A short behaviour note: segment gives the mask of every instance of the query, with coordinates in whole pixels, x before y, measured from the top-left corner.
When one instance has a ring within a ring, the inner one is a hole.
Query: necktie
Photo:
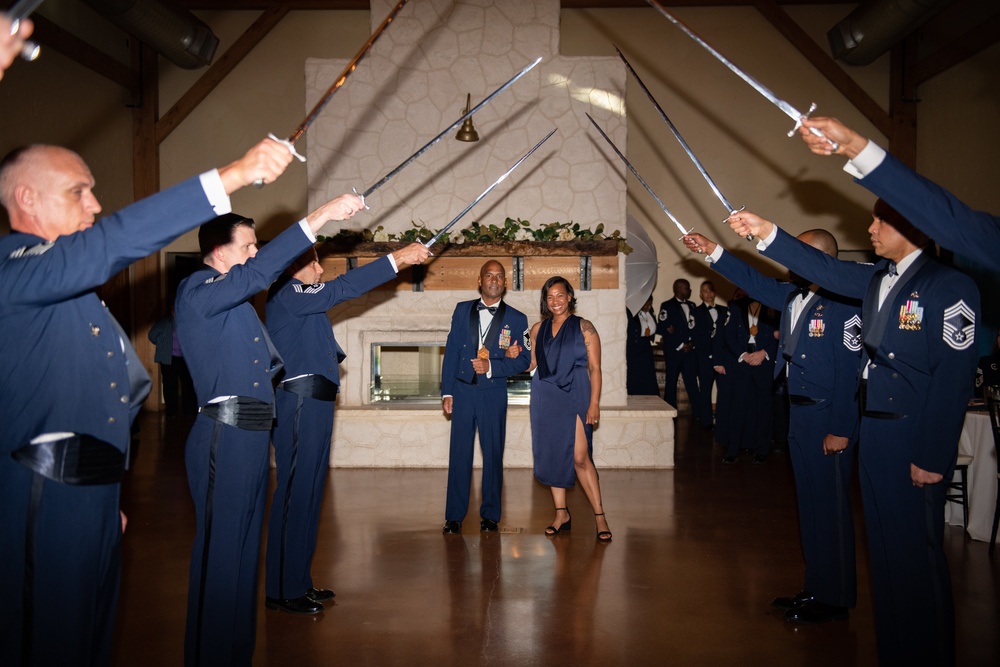
[[[491,315],[495,315],[497,310],[497,306],[486,306],[484,303],[480,302],[477,305],[477,310],[481,311],[482,310],[488,310]]]

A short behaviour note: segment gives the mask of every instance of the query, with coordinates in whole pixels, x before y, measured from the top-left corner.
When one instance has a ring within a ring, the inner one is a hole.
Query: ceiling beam
[[[140,78],[138,72],[65,30],[43,16],[37,13],[31,17],[34,24],[33,40],[56,51],[113,82],[119,84],[131,93],[133,99],[138,99],[140,92]]]
[[[917,63],[915,77],[918,85],[927,81],[997,43],[1000,39],[1000,12],[991,18],[979,24],[968,32]]]
[[[253,49],[289,11],[289,3],[272,3],[236,41],[213,64],[183,96],[161,118],[156,125],[156,144],[161,144],[180,124]]]

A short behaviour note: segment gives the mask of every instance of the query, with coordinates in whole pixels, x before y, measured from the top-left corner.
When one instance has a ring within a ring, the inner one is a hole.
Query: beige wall
[[[862,225],[872,197],[840,171],[839,159],[823,159],[807,153],[799,140],[785,138],[788,120],[649,8],[561,11],[561,54],[566,56],[613,55],[612,42],[618,43],[731,200],[797,229],[826,225],[837,234],[845,248],[868,247]],[[292,12],[161,147],[161,178],[164,187],[198,171],[232,160],[268,131],[285,136],[300,122],[305,110],[305,58],[346,58],[352,56],[369,33],[369,12]],[[16,63],[0,84],[0,152],[27,141],[58,142],[80,150],[98,178],[98,194],[107,211],[120,207],[131,197],[131,121],[125,91],[48,48],[36,63]],[[1000,212],[995,156],[1000,150],[1000,130],[995,123],[1000,99],[995,73],[1000,70],[1000,46],[995,46],[920,87],[918,167],[978,207]],[[845,100],[752,8],[677,9],[676,13],[708,41],[796,106],[818,103],[820,112],[837,116],[868,134],[874,131]],[[731,235],[721,223],[723,211],[632,81],[627,87],[628,153],[638,170],[686,225],[750,252],[751,246]],[[696,280],[710,273],[683,253],[665,216],[630,177],[627,207],[647,228],[659,246],[661,267],[656,300],[666,299],[673,277],[686,276]],[[236,209],[259,219],[263,239],[305,210],[307,186],[305,166],[295,163],[279,182],[260,191],[246,190],[235,197]],[[789,13],[822,44],[825,30],[848,11],[849,6],[788,7]],[[200,13],[222,40],[223,51],[256,16],[255,12]],[[162,68],[161,106],[164,111],[200,75],[165,64]],[[849,71],[879,103],[886,104],[887,67],[885,57],[869,67]],[[95,32],[103,49],[121,55],[127,36],[106,28]],[[51,16],[69,0],[51,0],[40,11]],[[171,249],[194,249],[192,235],[175,242]],[[308,134],[300,145],[308,150]]]

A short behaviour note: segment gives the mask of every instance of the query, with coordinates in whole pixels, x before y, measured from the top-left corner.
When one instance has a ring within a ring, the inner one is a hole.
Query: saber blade
[[[661,117],[667,124],[673,134],[696,167],[713,192],[726,209],[729,215],[733,215],[738,211],[723,194],[702,163],[681,135],[676,127],[659,104],[622,52],[615,45],[615,50],[627,68],[653,105]],[[748,235],[746,240],[753,240],[754,236]]]
[[[754,78],[742,70],[706,42],[682,22],[671,14],[656,0],[646,0],[648,4],[675,25],[758,92],[762,96],[773,104],[795,122],[795,126],[788,133],[789,137],[793,136],[802,124],[802,120],[807,118],[816,109],[816,104],[812,103],[808,111],[804,114],[798,110],[786,101],[779,98],[769,89]],[[814,135],[826,138],[824,134],[817,128],[809,128]],[[840,147],[837,143],[827,138],[834,150]]]
[[[269,133],[270,138],[285,146],[297,159],[304,162],[306,158],[295,151],[294,146],[297,141],[306,131],[330,101],[334,95],[356,69],[358,64],[367,54],[386,28],[394,19],[398,13],[409,0],[400,0],[348,64],[332,85],[305,118],[287,139],[283,140]],[[254,181],[254,187],[261,188],[264,184],[262,180]]]
[[[438,232],[428,241],[424,243],[425,247],[430,248],[442,236],[446,233],[480,201],[499,184],[523,162],[556,132],[558,128],[554,128],[543,138],[537,143],[492,184],[443,228]]]
[[[505,90],[538,64],[543,58],[539,57],[468,111],[391,171],[374,184],[359,195],[367,209],[366,198],[377,190],[444,137],[483,107],[497,95]]]
[[[592,117],[587,113],[587,117],[602,136],[614,150],[629,170],[636,178],[645,189],[655,200],[667,216],[677,227],[683,235],[689,234],[691,230],[685,230],[683,226],[669,210],[662,201],[640,175],[625,156]]]
[[[293,132],[288,139],[289,143],[294,144],[301,137],[347,79],[355,70],[358,64],[367,54],[386,28],[395,18],[398,13],[409,0],[400,0],[349,63],[327,92],[314,107],[313,109]]]

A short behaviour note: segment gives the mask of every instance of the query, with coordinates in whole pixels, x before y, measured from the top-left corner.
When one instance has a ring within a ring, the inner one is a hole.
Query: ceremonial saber
[[[361,199],[363,204],[367,210],[366,198],[381,187],[446,135],[469,118],[501,92],[505,90],[540,62],[542,57],[538,58],[489,95],[473,108],[468,111],[422,147],[373,185],[359,194],[355,188],[355,192]]]
[[[681,232],[685,236],[693,230],[685,230],[683,226],[669,210],[652,189],[638,173],[631,163],[590,115],[586,113],[588,118],[598,131],[614,150],[631,172],[645,189],[656,201],[664,212],[677,227]]]
[[[788,133],[789,137],[793,136],[802,124],[802,120],[807,119],[817,106],[815,103],[811,103],[809,110],[803,114],[789,103],[779,98],[770,90],[754,78],[740,69],[696,34],[682,22],[672,15],[656,0],[646,0],[649,5],[655,9],[728,68],[789,117],[795,121],[795,126]],[[822,137],[828,141],[835,152],[839,148],[839,144],[825,136],[822,131],[814,127],[809,127],[809,131],[816,136]]]
[[[21,21],[35,11],[40,4],[42,4],[43,0],[20,0],[5,13],[6,17],[11,20],[11,24],[10,33],[12,36],[17,34],[20,28]],[[33,61],[39,56],[41,48],[38,44],[30,40],[25,40],[20,53],[21,58],[27,61]]]
[[[443,228],[433,236],[430,240],[423,244],[425,247],[430,248],[440,237],[446,233],[480,201],[498,185],[526,159],[551,137],[558,129],[554,128],[542,139],[537,143],[492,184]]]
[[[615,50],[641,88],[645,93],[661,117],[668,125],[673,134],[712,190],[731,216],[745,209],[745,206],[737,209],[733,206],[720,190],[699,159],[692,150],[649,90],[621,51],[615,46]],[[754,238],[753,235],[746,235],[747,240],[751,242]]]
[[[285,141],[269,133],[269,137],[285,146],[299,161],[304,162],[306,158],[295,151],[294,146],[298,139],[303,135],[329,102],[337,91],[355,70],[360,61],[364,58],[385,29],[394,19],[398,13],[409,0],[400,0],[369,38],[324,95],[300,124]],[[263,180],[256,180],[254,186],[258,188],[263,186]]]

